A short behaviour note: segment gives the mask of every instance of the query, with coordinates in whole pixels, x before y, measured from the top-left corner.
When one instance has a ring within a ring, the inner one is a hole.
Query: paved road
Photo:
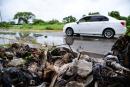
[[[70,44],[70,45],[72,48],[73,49],[76,51],[80,51],[82,50],[90,52],[92,52],[100,54],[105,54],[110,51],[112,46],[117,39],[116,38],[112,39],[106,39],[102,37],[96,36],[78,36],[68,37],[61,32],[46,32],[42,33],[43,35],[48,36],[48,42],[51,41],[53,41],[56,45],[57,43],[62,44],[66,44],[64,43]]]

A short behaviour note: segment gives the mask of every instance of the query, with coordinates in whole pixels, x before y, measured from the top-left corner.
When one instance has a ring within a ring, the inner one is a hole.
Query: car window
[[[108,21],[110,20],[106,17],[105,16],[101,16],[103,22],[104,21]]]
[[[92,16],[91,18],[91,22],[98,21],[108,21],[108,18],[104,16]]]
[[[89,22],[102,21],[108,21],[109,19],[107,17],[103,16],[88,16],[90,17],[85,17],[79,20],[79,22]]]

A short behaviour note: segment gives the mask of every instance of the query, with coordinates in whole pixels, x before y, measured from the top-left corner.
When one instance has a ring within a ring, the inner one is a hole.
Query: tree
[[[123,16],[120,16],[120,20],[124,20],[127,21],[127,17]]]
[[[99,15],[101,13],[97,12],[89,12],[88,15]]]
[[[67,23],[74,22],[77,20],[76,18],[72,16],[68,16],[68,17],[63,18],[63,23]]]
[[[117,19],[120,19],[120,13],[117,11],[112,11],[108,13],[108,15]]]
[[[35,17],[35,15],[33,13],[29,12],[19,12],[14,15],[14,19],[18,19],[18,24],[20,24],[22,22],[28,24],[30,19],[34,19]]]

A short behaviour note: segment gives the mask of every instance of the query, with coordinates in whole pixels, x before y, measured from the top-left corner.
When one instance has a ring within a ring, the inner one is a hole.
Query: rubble
[[[16,59],[12,59],[8,64],[9,66],[13,66],[16,67],[14,66],[24,65],[25,64],[25,60],[21,59],[23,58],[20,58]]]
[[[129,87],[130,77],[130,70],[126,68],[119,64],[118,57],[114,55],[111,53],[108,54],[103,58],[98,59],[89,57],[88,55],[83,52],[82,52],[77,53],[72,51],[74,50],[63,47],[55,47],[48,49],[47,47],[35,48],[31,47],[28,45],[24,45],[15,43],[10,46],[6,48],[0,48],[0,87]]]

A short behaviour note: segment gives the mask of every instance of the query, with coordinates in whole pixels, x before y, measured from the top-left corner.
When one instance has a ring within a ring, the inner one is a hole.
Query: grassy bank
[[[1,29],[7,30],[6,29],[9,31],[13,31],[16,32],[14,31],[18,32],[16,31],[21,32],[35,32],[48,31],[62,31],[63,29],[64,24],[62,23],[58,23],[52,24],[47,23],[43,24],[38,24],[34,25],[30,24],[16,25],[12,25],[9,27],[7,28],[9,29],[5,28],[0,28]],[[128,28],[126,29],[129,29],[130,31],[130,25],[126,27]]]
[[[33,25],[29,24],[25,24],[23,25],[14,25],[9,28],[10,29],[23,29],[21,30],[25,29],[23,30],[30,30],[28,29],[33,30],[62,30],[64,25],[65,24],[45,24]]]

